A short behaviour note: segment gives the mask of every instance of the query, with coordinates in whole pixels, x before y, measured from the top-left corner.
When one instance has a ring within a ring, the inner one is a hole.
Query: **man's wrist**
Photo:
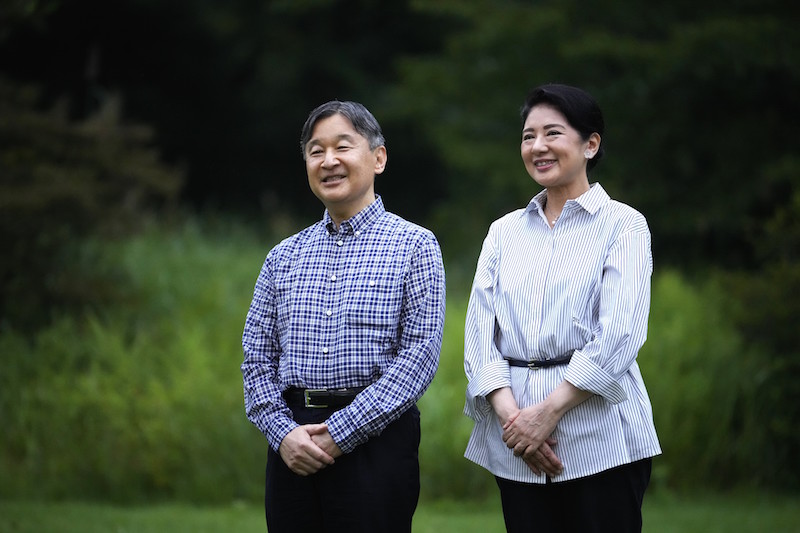
[[[293,430],[299,426],[295,421],[288,417],[283,416],[272,424],[267,435],[267,439],[272,448],[277,452],[279,449],[281,444],[287,435]]]

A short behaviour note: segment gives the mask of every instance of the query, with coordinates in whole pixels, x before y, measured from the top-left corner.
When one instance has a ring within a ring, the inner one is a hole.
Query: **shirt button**
[[[329,350],[327,347],[323,347],[325,348],[322,348],[322,353],[324,354],[328,354]]]
[[[357,230],[356,232],[355,230],[355,235],[356,237],[360,236],[361,232]]]
[[[338,240],[336,244],[341,247],[344,243],[343,240]]]
[[[331,281],[335,281],[337,280],[337,276],[334,274],[332,275],[331,275],[330,279]]]
[[[376,283],[374,282],[376,281],[370,280],[368,283],[368,284],[370,287],[374,287]]]
[[[331,310],[327,310],[326,309],[325,314],[330,317],[331,315],[332,317],[332,312]]]

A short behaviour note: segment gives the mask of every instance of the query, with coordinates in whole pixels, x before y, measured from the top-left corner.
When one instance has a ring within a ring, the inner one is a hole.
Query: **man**
[[[265,505],[269,533],[305,531],[409,531],[419,495],[418,449],[420,434],[418,400],[429,385],[438,366],[445,309],[445,284],[441,251],[433,233],[388,212],[374,190],[375,175],[383,173],[388,157],[379,123],[362,104],[331,101],[312,110],[302,130],[301,142],[310,188],[326,208],[322,220],[278,244],[268,254],[258,278],[243,334],[244,361],[242,365],[246,414],[268,439]]]

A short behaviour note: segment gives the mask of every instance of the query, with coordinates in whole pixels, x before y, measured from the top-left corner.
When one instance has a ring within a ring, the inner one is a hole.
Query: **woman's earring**
[[[584,154],[586,159],[591,159],[592,157],[592,152],[590,150],[586,150]]]

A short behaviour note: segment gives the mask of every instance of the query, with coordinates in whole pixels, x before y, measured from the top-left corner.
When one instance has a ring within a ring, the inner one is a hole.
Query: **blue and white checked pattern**
[[[345,453],[378,434],[419,399],[430,383],[438,367],[445,310],[445,281],[440,246],[431,232],[386,211],[380,196],[376,201],[336,229],[326,210],[323,220],[281,242],[269,252],[256,283],[243,334],[244,361],[242,367],[246,411],[249,419],[262,431],[276,452],[287,433],[297,426],[281,394],[286,388],[335,388],[368,386],[349,406],[333,414],[326,422],[332,437]]]
[[[552,481],[575,479],[661,453],[654,425],[651,404],[635,358],[647,335],[652,267],[650,233],[644,216],[627,205],[612,200],[599,184],[593,184],[588,192],[567,203],[552,230],[541,207],[547,191],[536,194],[527,207],[510,213],[491,224],[480,254],[467,313],[465,332],[465,369],[468,379],[465,413],[476,421],[464,456],[503,478],[527,483],[545,483],[545,476],[536,476],[502,441],[502,428],[485,396],[496,389],[510,386],[520,408],[541,402],[564,380],[596,395],[566,413],[553,434],[559,440],[554,450],[564,464],[564,471]],[[523,360],[551,359],[574,351],[570,364],[535,370],[509,366],[503,356]]]

